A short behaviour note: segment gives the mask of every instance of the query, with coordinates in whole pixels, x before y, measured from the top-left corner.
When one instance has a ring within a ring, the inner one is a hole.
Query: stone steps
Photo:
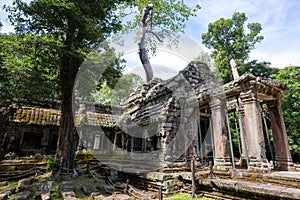
[[[212,180],[208,180],[204,182],[202,182],[202,184],[211,185],[212,187],[220,192],[229,194],[233,195],[237,195],[244,198],[252,196],[252,199],[288,199],[292,200],[296,199],[300,199],[300,190],[298,189],[275,185],[268,183],[255,183],[237,180],[230,180],[214,179]]]
[[[244,198],[248,197],[252,195],[254,199],[274,199],[278,198],[289,199],[300,199],[300,172],[276,172],[268,174],[264,174],[244,172],[240,172],[240,176],[232,175],[231,172],[227,172],[215,171],[216,178],[212,179],[209,178],[210,171],[198,171],[195,173],[196,185],[196,193],[218,192],[220,196],[225,195]],[[121,172],[121,176],[124,180],[129,179],[131,184],[139,189],[157,193],[161,186],[164,195],[168,195],[179,192],[190,193],[192,188],[191,181],[191,172],[165,173],[157,172],[153,172],[142,175]]]

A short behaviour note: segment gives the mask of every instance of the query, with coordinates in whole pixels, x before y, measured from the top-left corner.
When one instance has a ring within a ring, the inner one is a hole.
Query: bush
[[[57,158],[53,157],[49,157],[47,161],[47,169],[45,170],[50,171],[57,172],[59,170],[60,164],[60,160]]]

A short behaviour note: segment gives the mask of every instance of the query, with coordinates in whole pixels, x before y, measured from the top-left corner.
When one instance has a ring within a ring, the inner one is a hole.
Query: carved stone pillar
[[[231,161],[230,163],[229,146],[227,134],[227,130],[225,122],[226,117],[225,116],[225,107],[226,105],[224,100],[220,99],[213,99],[210,103],[211,114],[212,120],[212,126],[214,141],[214,168],[218,170],[228,170],[232,168]]]
[[[240,161],[242,166],[247,166],[246,155],[246,149],[244,127],[244,121],[243,123],[244,115],[244,110],[243,106],[239,101],[240,105],[238,109],[238,113],[240,116],[239,115],[238,120],[240,135],[241,152],[241,154]],[[240,99],[238,100],[240,101]]]
[[[142,143],[141,152],[147,152],[147,130],[144,130],[141,140],[142,140]]]
[[[248,154],[249,161],[249,165],[248,169],[256,171],[258,170],[261,171],[261,170],[265,171],[268,167],[266,157],[266,153],[264,137],[263,131],[262,122],[259,106],[256,95],[252,90],[248,90],[250,91],[240,93],[240,97],[244,108],[244,119],[243,117],[244,125],[244,131],[246,139]]]
[[[276,163],[276,169],[281,170],[294,170],[294,166],[290,152],[287,136],[286,129],[283,118],[281,103],[279,100],[274,100],[276,101],[271,101],[267,103],[268,108],[270,117],[271,123],[272,132],[274,140],[275,157]]]

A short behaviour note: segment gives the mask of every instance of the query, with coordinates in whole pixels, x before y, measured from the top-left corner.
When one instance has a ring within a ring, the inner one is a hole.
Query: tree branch
[[[163,42],[163,40],[159,37],[157,33],[153,32],[151,29],[147,29],[146,32],[153,34],[159,42]]]
[[[144,68],[146,74],[146,78],[147,82],[148,82],[153,79],[153,71],[148,57],[145,45],[145,35],[147,31],[146,25],[149,20],[149,16],[151,12],[153,9],[153,4],[148,4],[148,5],[144,7],[142,15],[140,22],[139,40],[138,44],[139,48],[139,56]]]

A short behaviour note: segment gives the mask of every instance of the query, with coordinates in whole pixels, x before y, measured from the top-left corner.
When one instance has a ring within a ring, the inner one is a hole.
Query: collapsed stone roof
[[[148,83],[145,83],[136,93],[131,96],[123,107],[117,108],[113,115],[111,112],[112,107],[100,106],[90,102],[85,102],[88,107],[93,107],[93,109],[84,111],[84,120],[82,120],[80,111],[76,113],[75,121],[76,125],[82,124],[91,126],[114,127],[121,125],[124,115],[135,123],[129,124],[127,122],[127,126],[141,126],[146,125],[161,118],[166,118],[171,115],[175,118],[180,115],[180,109],[178,105],[178,96],[173,92],[180,88],[183,95],[190,95],[188,98],[196,97],[200,106],[208,103],[213,95],[218,95],[223,94],[225,98],[229,98],[239,94],[242,91],[255,85],[259,97],[264,98],[276,98],[280,95],[282,90],[287,90],[287,85],[273,80],[254,76],[250,74],[245,74],[234,80],[222,86],[214,77],[213,73],[206,64],[199,62],[191,62],[188,66],[181,71],[174,77],[168,80],[154,79]],[[61,114],[60,110],[56,109],[33,106],[20,106],[13,115],[13,122],[18,123],[40,125],[50,125],[59,126]]]
[[[25,106],[20,108],[14,113],[12,122],[27,124],[44,125],[54,125],[58,126],[59,124],[61,113],[59,110],[53,109],[49,109],[34,107]]]
[[[213,79],[213,76],[208,67],[204,63],[198,62],[191,62],[188,66],[181,71],[174,77],[167,80],[163,80],[155,78],[149,82],[144,84],[138,91],[129,98],[125,106],[124,110],[126,115],[139,126],[142,126],[166,117],[172,115],[176,117],[180,116],[180,99],[182,98],[186,99],[193,98],[197,98],[197,94],[204,93],[209,91],[210,85]]]

